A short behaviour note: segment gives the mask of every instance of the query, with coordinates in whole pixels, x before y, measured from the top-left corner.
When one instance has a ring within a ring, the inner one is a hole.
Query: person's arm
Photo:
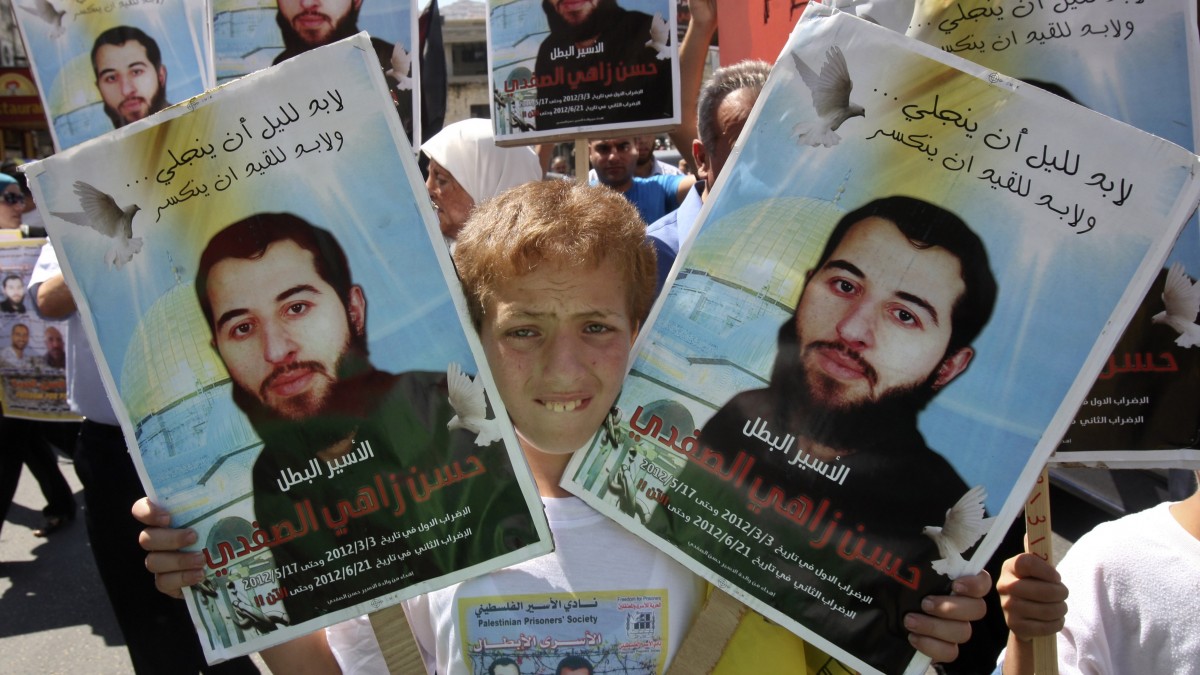
[[[707,58],[708,46],[717,29],[717,19],[716,0],[692,0],[689,4],[691,14],[687,30],[679,48],[681,124],[669,133],[672,142],[682,158],[686,159],[691,167],[696,165],[692,152],[692,141],[698,137],[698,114],[697,109],[699,92],[703,81],[704,67]],[[687,195],[684,188],[680,201]]]
[[[286,673],[290,675],[338,675],[342,672],[329,646],[324,629],[319,629],[311,633],[263,650],[259,653],[272,673]]]
[[[195,543],[197,536],[196,530],[171,528],[169,513],[144,497],[134,503],[131,511],[136,520],[147,526],[139,536],[139,545],[148,552],[144,565],[155,576],[155,584],[159,591],[175,598],[183,598],[182,589],[203,581],[203,553],[180,551],[182,547]],[[260,654],[272,672],[306,675],[339,674],[341,671],[327,642],[325,631],[322,629],[279,645],[263,650]]]
[[[1066,601],[1068,591],[1054,567],[1038,556],[1028,553],[1023,553],[1004,561],[997,587],[1006,621],[1010,631],[1003,668],[1004,675],[1032,675],[1034,671],[1032,638],[1057,634],[1063,628],[1067,609]]]
[[[675,197],[676,201],[675,208],[678,208],[686,200],[688,193],[696,183],[697,179],[692,173],[680,176],[672,176],[672,178],[680,178],[677,184]]]
[[[983,618],[987,609],[983,599],[991,585],[991,578],[985,570],[977,574],[956,579],[952,585],[952,596],[926,596],[922,602],[922,612],[913,612],[906,615],[904,621],[905,628],[909,631],[909,642],[921,653],[931,657],[936,662],[952,662],[958,655],[958,645],[966,642],[971,636],[970,622]]]
[[[63,319],[76,311],[76,306],[70,290],[66,284],[64,276],[60,273],[45,280],[35,287],[35,296],[34,300],[40,313],[45,317],[51,319]]]

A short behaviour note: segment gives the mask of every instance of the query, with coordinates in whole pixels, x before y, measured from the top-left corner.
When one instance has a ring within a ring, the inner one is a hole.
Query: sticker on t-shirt
[[[666,589],[640,589],[636,591],[613,591],[578,594],[556,593],[476,597],[459,600],[460,633],[464,641],[463,650],[473,675],[553,675],[560,672],[569,673],[617,672],[638,675],[662,672],[668,636]]]

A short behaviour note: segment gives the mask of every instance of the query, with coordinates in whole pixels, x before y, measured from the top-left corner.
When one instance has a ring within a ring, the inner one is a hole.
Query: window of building
[[[454,43],[450,45],[452,58],[451,73],[455,76],[487,75],[487,54],[485,42],[468,42],[466,43]]]

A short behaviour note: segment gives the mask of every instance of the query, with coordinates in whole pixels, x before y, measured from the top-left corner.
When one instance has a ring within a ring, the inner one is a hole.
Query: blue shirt
[[[635,206],[645,223],[652,223],[679,207],[678,192],[679,185],[685,178],[681,175],[654,175],[647,178],[633,177],[631,186],[624,194],[625,198]],[[592,186],[599,183],[591,182]]]
[[[698,181],[689,192],[683,203],[675,210],[652,223],[647,230],[647,237],[654,246],[657,257],[657,282],[655,297],[659,295],[664,287],[667,276],[678,254],[681,242],[691,233],[703,204],[702,194],[705,187],[705,181]]]

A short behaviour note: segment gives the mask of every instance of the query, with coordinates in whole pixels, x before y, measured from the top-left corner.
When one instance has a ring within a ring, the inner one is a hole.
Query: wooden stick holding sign
[[[1025,505],[1025,512],[1029,552],[1053,564],[1048,468],[1044,466]],[[1035,673],[1039,675],[1057,675],[1057,635],[1051,634],[1032,639]]]

